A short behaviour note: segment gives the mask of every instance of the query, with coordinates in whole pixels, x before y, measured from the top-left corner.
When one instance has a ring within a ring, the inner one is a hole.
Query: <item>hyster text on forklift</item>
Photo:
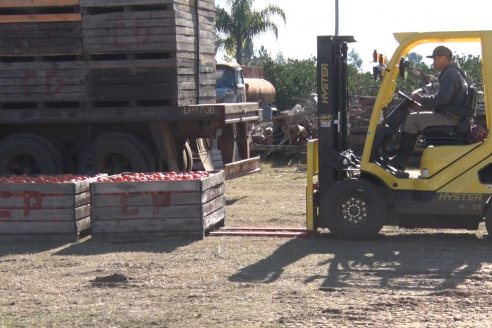
[[[410,52],[422,53],[430,51],[438,45],[445,45],[452,50],[464,45],[469,49],[476,48],[481,59],[485,110],[484,128],[492,126],[491,109],[492,68],[487,65],[487,59],[492,58],[492,31],[462,31],[454,32],[397,33],[395,37],[400,44],[387,64],[381,65],[381,82],[371,117],[362,155],[357,157],[348,147],[349,134],[347,76],[347,53],[350,43],[355,42],[353,36],[318,36],[318,98],[319,130],[318,139],[310,141],[308,148],[307,223],[308,231],[327,227],[333,235],[340,239],[368,240],[376,237],[384,225],[396,225],[406,228],[443,228],[476,230],[484,220],[489,236],[492,232],[492,140],[486,136],[481,140],[471,140],[470,134],[475,126],[474,115],[462,118],[457,126],[431,126],[422,132],[417,143],[423,151],[414,152],[413,164],[404,170],[391,166],[391,150],[396,143],[407,113],[416,106],[409,94],[413,90],[401,90],[398,84],[404,77],[409,68],[407,56]],[[472,110],[476,108],[476,98],[470,101]],[[469,89],[469,98],[476,94]]]

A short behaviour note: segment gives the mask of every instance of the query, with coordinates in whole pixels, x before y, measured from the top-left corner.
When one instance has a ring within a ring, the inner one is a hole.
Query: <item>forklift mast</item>
[[[339,179],[340,165],[340,154],[348,149],[349,124],[348,117],[348,104],[347,61],[348,43],[355,41],[353,36],[318,36],[317,41],[317,70],[318,120],[319,177],[320,193],[320,197]]]

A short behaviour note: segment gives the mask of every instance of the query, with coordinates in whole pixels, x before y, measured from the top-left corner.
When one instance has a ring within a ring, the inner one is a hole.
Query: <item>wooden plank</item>
[[[116,53],[120,52],[124,53],[137,52],[141,52],[145,51],[150,52],[160,52],[164,51],[173,53],[177,51],[176,42],[160,42],[158,43],[147,43],[143,44],[133,43],[120,43],[117,47],[113,44],[86,44],[84,47],[86,52],[91,54],[102,53]]]
[[[102,194],[97,197],[93,197],[91,205],[94,208],[116,206],[119,204],[125,207],[132,207],[153,206],[160,203],[166,203],[170,205],[193,205],[204,204],[224,194],[224,184],[220,184],[202,192],[198,191],[174,192],[155,192],[115,194]]]
[[[78,234],[91,228],[91,221],[90,216],[89,216],[76,220],[75,224],[76,226],[76,233]]]
[[[10,8],[14,7],[18,8],[29,7],[56,7],[77,6],[80,4],[80,0],[2,0],[0,3],[0,8]]]
[[[202,206],[198,204],[192,205],[168,205],[164,206],[161,204],[157,204],[154,206],[133,206],[116,204],[116,206],[109,206],[93,208],[91,213],[92,221],[98,221],[119,219],[123,221],[126,220],[150,219],[169,218],[179,218],[192,217],[201,218]]]
[[[173,58],[165,59],[128,60],[114,60],[90,61],[86,63],[88,69],[92,72],[96,70],[107,69],[126,69],[131,70],[155,68],[166,68],[175,70],[178,64],[177,60]]]
[[[218,210],[226,205],[226,201],[225,196],[220,196],[210,201],[202,206],[202,213],[201,217],[204,217]]]
[[[175,0],[80,0],[81,7],[103,7],[116,6],[139,5],[145,5],[168,4],[173,4]]]
[[[208,230],[213,227],[222,222],[225,220],[226,211],[226,207],[222,207],[215,211],[204,217],[203,216],[202,223],[202,227],[204,231]]]
[[[0,24],[1,39],[18,38],[48,38],[69,37],[79,38],[81,34],[82,26],[80,22],[45,22],[39,23],[35,22],[33,23],[22,23]]]
[[[90,215],[90,204],[75,208],[58,208],[54,209],[50,208],[38,208],[35,206],[18,209],[0,209],[0,221],[30,222],[51,222],[55,221],[58,222],[67,221],[74,222],[78,219]]]
[[[220,184],[224,182],[224,176],[222,171],[214,172],[207,178],[199,180],[185,180],[163,181],[149,181],[144,183],[138,182],[126,182],[110,183],[96,182],[91,184],[91,195],[93,196],[100,194],[130,193],[133,192],[139,193],[148,192],[168,192],[203,191]]]
[[[114,38],[119,41],[119,38],[128,37],[132,37],[140,42],[145,39],[152,36],[165,36],[168,38],[173,38],[173,41],[176,41],[176,38],[180,35],[176,35],[175,27],[163,26],[143,26],[143,27],[135,26],[131,26],[123,28],[122,27],[118,28],[111,29],[105,28],[87,28],[83,29],[82,33],[85,38],[90,38],[88,39],[105,37],[106,38],[113,38],[113,40],[109,39],[108,42],[115,42]],[[171,41],[170,39],[165,41]]]
[[[182,218],[178,219],[168,218],[162,218],[160,219],[146,219],[122,221],[117,219],[113,220],[109,220],[102,222],[92,222],[91,231],[92,238],[100,238],[104,236],[107,238],[118,238],[119,234],[124,233],[135,234],[137,238],[142,238],[138,234],[143,232],[154,233],[158,233],[166,235],[184,234],[187,235],[199,235],[203,234],[201,220],[194,218]]]
[[[52,194],[75,194],[75,187],[74,183],[34,183],[30,184],[24,183],[0,183],[0,194],[17,193],[29,193]]]
[[[23,15],[0,15],[0,24],[13,23],[22,23],[43,22],[70,22],[81,21],[81,14],[77,13],[71,14],[45,14]]]
[[[14,232],[9,234],[0,232],[0,243],[25,243],[30,245],[37,244],[49,244],[51,248],[56,245],[64,245],[68,243],[79,242],[79,236],[76,234],[71,232],[69,233],[52,233],[48,232],[40,233],[33,233],[29,232],[25,233],[16,233]]]
[[[14,234],[20,237],[24,234],[69,234],[75,238],[76,230],[76,225],[74,221],[63,221],[41,222],[24,222],[0,221],[0,240],[4,235]]]
[[[167,27],[165,26],[171,27],[175,17],[174,11],[168,10],[142,10],[140,11],[103,12],[91,14],[90,12],[83,15],[83,23],[84,29],[88,29],[102,26],[97,25],[102,23],[110,21],[113,28],[136,27],[162,26]],[[167,25],[163,22],[169,23]]]
[[[65,194],[58,194],[60,195],[53,194],[31,193],[26,192],[20,193],[0,193],[0,210],[11,209],[23,209],[27,211],[33,208],[49,208],[53,209],[64,208],[72,208],[84,205],[89,204],[90,200],[90,193],[88,191],[82,193],[73,195]]]
[[[84,47],[89,47],[102,46],[106,45],[108,49],[118,49],[123,47],[128,48],[136,46],[145,47],[150,44],[156,44],[152,47],[159,50],[159,48],[163,49],[176,50],[176,44],[194,44],[195,41],[193,37],[180,36],[160,34],[161,33],[150,34],[152,33],[149,29],[149,34],[144,35],[140,35],[130,29],[127,30],[119,30],[125,34],[131,34],[129,35],[122,35],[118,33],[118,35],[87,37],[84,38]],[[142,49],[140,50],[135,47],[135,51],[145,51]]]

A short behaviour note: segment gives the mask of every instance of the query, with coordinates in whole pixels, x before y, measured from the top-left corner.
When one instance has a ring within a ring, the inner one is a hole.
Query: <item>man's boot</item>
[[[417,139],[418,135],[402,132],[398,151],[397,155],[390,160],[388,164],[400,170],[404,170],[407,164],[414,149]]]

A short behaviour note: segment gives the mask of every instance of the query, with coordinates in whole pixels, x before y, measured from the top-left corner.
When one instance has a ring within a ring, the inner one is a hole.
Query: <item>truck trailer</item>
[[[216,103],[215,84],[215,2],[210,0],[6,0],[0,2],[0,174],[31,174],[149,172],[159,170],[190,170],[198,165],[207,169],[215,169],[222,165],[220,144],[228,149],[237,146],[243,149],[240,167],[232,169],[236,174],[257,169],[258,160],[249,158],[246,128],[248,123],[259,119],[258,103]],[[223,130],[240,131],[236,134],[221,137]]]

